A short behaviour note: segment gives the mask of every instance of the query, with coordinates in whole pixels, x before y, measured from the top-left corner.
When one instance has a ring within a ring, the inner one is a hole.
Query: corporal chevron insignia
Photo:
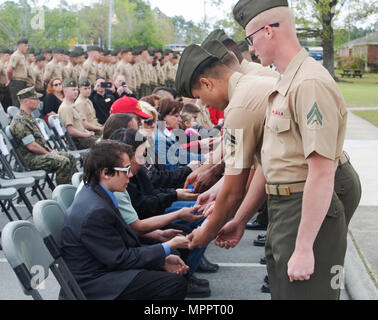
[[[226,145],[229,143],[232,145],[236,145],[237,143],[236,139],[234,135],[232,135],[230,131],[226,129],[224,135],[224,141]]]
[[[322,127],[323,123],[323,116],[319,109],[318,104],[315,102],[309,113],[307,115],[307,125],[311,127]]]

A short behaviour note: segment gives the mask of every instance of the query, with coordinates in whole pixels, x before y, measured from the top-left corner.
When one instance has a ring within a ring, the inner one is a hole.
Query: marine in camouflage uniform
[[[32,170],[44,170],[49,173],[56,173],[56,180],[57,184],[71,184],[72,175],[77,172],[76,163],[76,159],[71,154],[64,152],[53,152],[47,143],[39,129],[35,118],[25,110],[21,104],[21,110],[13,119],[11,123],[10,128],[19,149],[26,162]],[[33,86],[23,90],[18,93],[19,100],[26,99],[38,99],[41,95],[37,94]],[[47,152],[44,154],[38,154],[31,151],[26,147],[35,141],[40,147]]]

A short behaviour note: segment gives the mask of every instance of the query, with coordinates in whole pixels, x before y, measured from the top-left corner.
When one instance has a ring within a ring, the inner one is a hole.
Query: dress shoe
[[[265,265],[266,265],[266,257],[264,257],[260,259],[260,264]]]
[[[255,246],[259,246],[261,247],[265,246],[266,239],[266,235],[258,235],[257,239],[256,240],[255,239],[253,243]]]
[[[269,286],[269,279],[267,274],[264,279],[264,283],[268,284]]]
[[[211,291],[209,287],[200,286],[193,281],[193,279],[189,279],[188,281],[187,292],[186,297],[191,298],[203,298],[210,297],[211,295]]]
[[[218,271],[219,267],[219,265],[209,262],[205,256],[203,255],[196,271],[198,272],[205,273],[214,273]]]
[[[256,221],[250,222],[249,221],[246,225],[246,229],[251,230],[267,230],[267,225],[263,224],[260,223],[255,220]]]
[[[196,284],[202,287],[209,287],[209,281],[206,279],[202,279],[198,278],[193,275],[192,274],[191,280]]]

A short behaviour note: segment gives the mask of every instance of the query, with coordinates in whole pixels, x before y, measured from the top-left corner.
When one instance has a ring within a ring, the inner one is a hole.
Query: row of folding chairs
[[[32,205],[26,195],[26,189],[30,187],[32,195],[36,195],[40,201],[47,198],[43,190],[47,184],[52,191],[55,187],[54,182],[54,173],[47,174],[44,170],[31,170],[17,147],[15,140],[10,130],[10,120],[19,112],[19,108],[12,106],[8,108],[6,114],[0,103],[0,163],[1,167],[0,184],[0,206],[7,216],[9,220],[13,220],[10,211],[11,208],[17,218],[22,219],[13,202],[15,198],[14,193],[14,188],[18,194],[17,203],[23,201],[31,215],[32,211]],[[82,154],[88,150],[78,150],[68,133],[63,123],[58,115],[49,116],[49,126],[43,119],[39,118],[40,114],[39,110],[35,110],[34,115],[40,131],[51,149],[72,153],[80,165],[82,165],[81,158]]]
[[[46,280],[51,270],[60,287],[59,299],[76,300],[86,300],[85,296],[74,278],[67,265],[62,257],[59,245],[64,222],[64,218],[67,208],[72,204],[77,187],[70,185],[60,185],[55,188],[52,195],[52,200],[43,200],[38,202],[33,209],[33,223],[26,221],[17,221],[9,222],[4,228],[2,232],[1,239],[3,249],[5,256],[16,275],[25,294],[31,296],[36,300],[44,299],[37,287]],[[75,179],[80,179],[81,174],[77,174]],[[36,270],[39,271],[38,276],[35,275]]]

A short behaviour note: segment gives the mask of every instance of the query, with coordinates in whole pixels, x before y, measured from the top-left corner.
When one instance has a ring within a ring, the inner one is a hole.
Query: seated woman
[[[163,165],[158,164],[155,158],[154,150],[149,149],[147,160],[145,167],[147,171],[147,174],[155,188],[182,188],[188,175],[194,171],[200,165],[198,161],[191,162],[188,166],[184,166],[171,171],[166,170]],[[130,128],[138,130],[138,123],[136,119],[136,115],[128,113],[119,113],[115,114],[111,114],[104,126],[103,135],[103,139],[108,139],[116,130],[124,128]],[[143,132],[152,134],[154,136],[155,125],[156,125],[157,114],[156,112],[155,119],[151,110],[147,114],[151,114],[152,123],[143,122]],[[153,145],[153,138],[147,135],[150,144]],[[143,112],[147,111],[143,107],[143,101],[141,104]]]
[[[115,195],[119,203],[119,210],[125,220],[138,235],[146,239],[161,241],[166,241],[181,233],[188,234],[197,226],[197,221],[203,220],[203,214],[193,214],[200,207],[185,207],[173,212],[164,214],[156,215],[150,218],[140,219],[137,213],[132,205],[132,201],[127,191],[123,192],[116,192]],[[211,294],[208,281],[204,279],[198,279],[193,275],[201,262],[205,248],[197,248],[191,251],[185,250],[179,250],[182,258],[189,267],[189,270],[187,275],[188,283],[187,297],[196,298],[207,297]],[[132,129],[120,129],[113,133],[110,139],[123,142],[131,146],[134,153],[131,159],[131,171],[133,175],[137,172],[140,163],[144,163],[144,155],[146,148],[146,140],[136,139],[134,134],[136,131]]]
[[[58,110],[61,104],[64,99],[63,88],[63,84],[61,79],[59,78],[53,78],[49,81],[48,86],[46,92],[47,93],[43,101],[43,108],[42,113],[46,120],[47,122],[49,116],[52,115],[58,114]]]
[[[204,159],[203,155],[196,153],[191,153],[180,146],[186,143],[186,136],[184,132],[180,133],[179,126],[181,122],[180,114],[184,103],[168,99],[164,99],[158,102],[157,110],[159,113],[159,121],[155,136],[155,152],[158,156],[158,163],[163,165],[168,171],[188,164],[192,161],[196,160],[202,163]],[[177,139],[176,134],[180,137]]]
[[[146,246],[142,245],[138,237],[129,225],[122,219],[114,192],[125,192],[129,179],[132,175],[130,161],[133,153],[130,147],[120,142],[107,140],[94,145],[86,155],[84,161],[84,171],[83,180],[85,185],[74,200],[65,217],[61,243],[62,255],[73,275],[87,298],[100,300],[127,299],[185,299],[188,281],[181,275],[187,273],[188,267],[179,256],[171,255],[171,250],[187,247],[189,241],[184,237],[176,237],[166,242]]]

